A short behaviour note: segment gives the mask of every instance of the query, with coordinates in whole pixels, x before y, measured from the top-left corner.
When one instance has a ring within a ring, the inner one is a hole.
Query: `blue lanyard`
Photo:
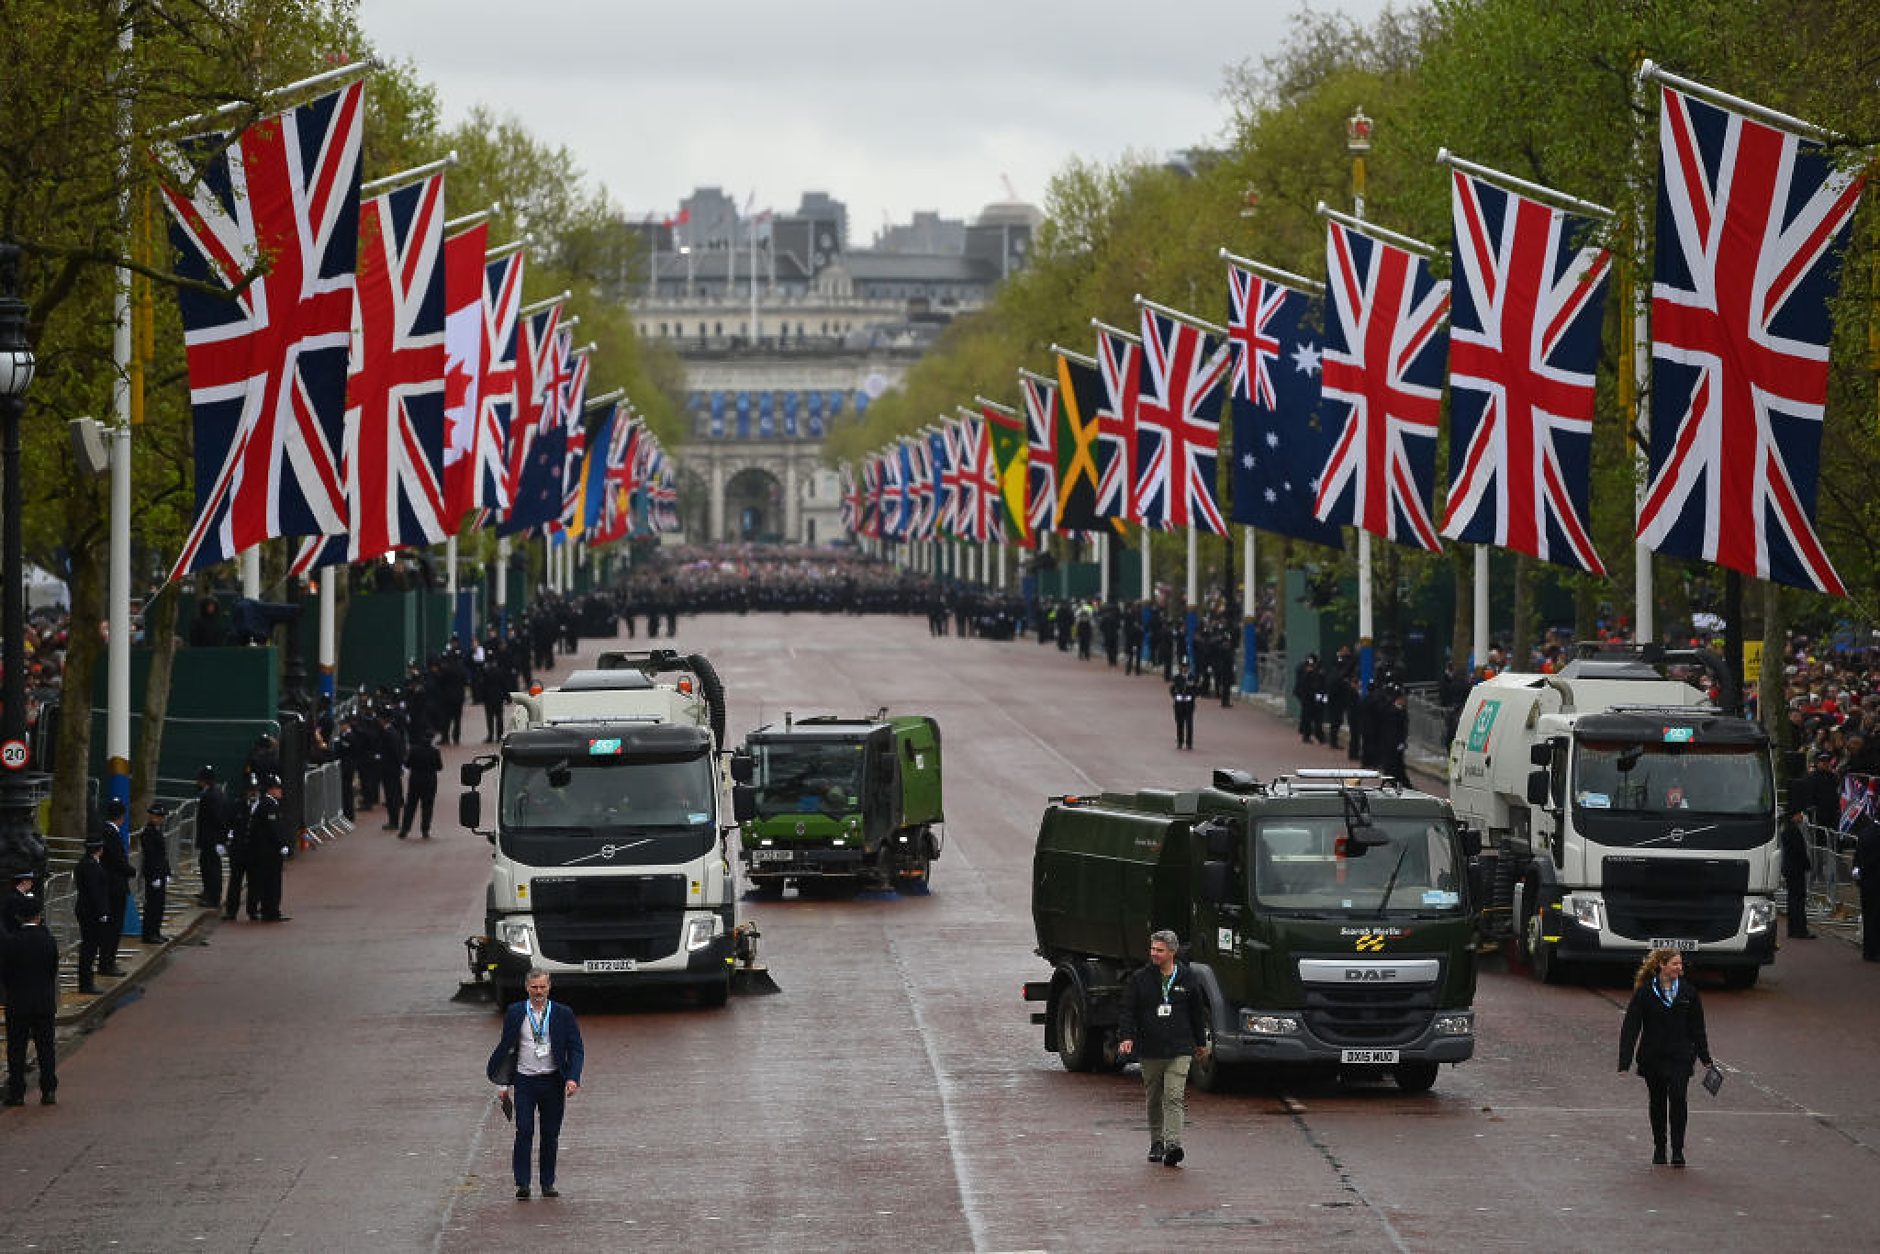
[[[536,1017],[532,1005],[525,1003],[525,1009],[533,1035],[539,1044],[547,1038],[547,1023],[552,1011],[552,1002],[546,1003],[540,1021]]]
[[[1173,984],[1178,975],[1179,967],[1172,967],[1169,974],[1162,982],[1162,1000],[1165,1004],[1169,1003]]]
[[[1668,1008],[1672,1006],[1676,998],[1681,982],[1680,980],[1674,980],[1668,989],[1654,979],[1653,984],[1654,990],[1664,1005]]]

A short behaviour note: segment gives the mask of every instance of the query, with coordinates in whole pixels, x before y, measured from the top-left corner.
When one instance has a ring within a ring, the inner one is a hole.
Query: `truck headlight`
[[[1258,1035],[1284,1035],[1297,1034],[1301,1028],[1298,1019],[1290,1016],[1256,1014],[1251,1012],[1245,1012],[1242,1017],[1242,1027],[1245,1032]]]
[[[1472,1031],[1472,1015],[1448,1015],[1439,1017],[1434,1021],[1433,1030],[1436,1035],[1455,1036],[1470,1035]]]
[[[532,957],[534,952],[532,930],[530,924],[518,922],[504,922],[498,926],[498,939],[510,952],[523,957]]]
[[[1598,932],[1601,926],[1601,902],[1596,899],[1574,897],[1569,905],[1573,919],[1582,926]]]
[[[1765,899],[1753,901],[1749,908],[1747,933],[1754,934],[1764,931],[1773,925],[1776,915],[1776,907],[1774,901]]]
[[[685,940],[685,948],[688,953],[695,952],[709,945],[715,934],[718,920],[713,916],[693,917],[688,921]]]

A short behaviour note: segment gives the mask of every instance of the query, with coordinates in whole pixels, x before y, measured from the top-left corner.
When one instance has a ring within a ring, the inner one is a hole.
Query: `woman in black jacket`
[[[1702,1006],[1695,985],[1683,981],[1683,955],[1675,949],[1655,949],[1647,955],[1636,974],[1634,991],[1622,1024],[1618,1071],[1627,1071],[1636,1056],[1638,1072],[1648,1085],[1650,1118],[1654,1143],[1653,1164],[1666,1163],[1667,1122],[1670,1134],[1671,1166],[1685,1167],[1684,1146],[1687,1118],[1686,1094],[1695,1059],[1711,1064]]]

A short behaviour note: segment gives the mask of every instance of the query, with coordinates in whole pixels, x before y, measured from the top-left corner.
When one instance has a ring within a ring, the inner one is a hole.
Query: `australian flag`
[[[1317,476],[1331,452],[1332,434],[1317,414],[1320,391],[1320,342],[1309,318],[1310,300],[1307,294],[1229,263],[1229,330],[1235,356],[1229,391],[1232,423],[1232,520],[1271,532],[1338,548],[1342,542],[1342,528],[1316,519]]]

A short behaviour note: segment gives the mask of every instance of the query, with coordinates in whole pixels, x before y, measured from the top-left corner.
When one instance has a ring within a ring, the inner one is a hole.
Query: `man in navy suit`
[[[531,1147],[538,1108],[541,1116],[540,1177],[542,1195],[551,1198],[559,1196],[555,1183],[559,1133],[567,1100],[578,1091],[585,1052],[573,1010],[549,1000],[550,978],[544,971],[531,971],[525,982],[527,999],[507,1007],[502,1037],[487,1066],[489,1080],[500,1086],[500,1096],[507,1100],[513,1091],[515,1126],[513,1165],[518,1200],[530,1197]]]

